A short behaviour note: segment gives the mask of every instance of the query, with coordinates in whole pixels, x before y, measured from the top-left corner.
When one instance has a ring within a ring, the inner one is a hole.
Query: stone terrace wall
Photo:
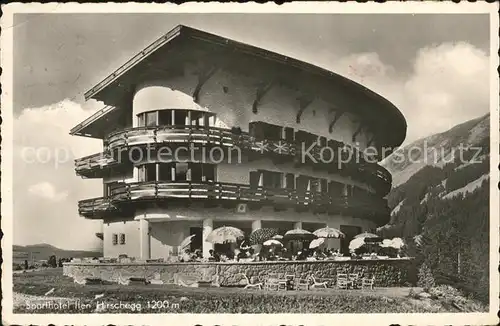
[[[135,263],[123,264],[101,263],[65,263],[63,270],[64,275],[78,279],[89,277],[100,278],[107,281],[116,282],[120,279],[127,279],[131,277],[136,277],[161,280],[165,283],[177,283],[178,278],[200,281],[208,281],[217,282],[222,286],[232,286],[246,284],[241,273],[245,273],[248,278],[257,278],[262,279],[267,273],[293,274],[297,277],[307,277],[310,273],[319,278],[335,278],[338,273],[358,273],[369,277],[374,275],[376,279],[375,286],[382,287],[403,286],[414,281],[414,273],[413,259],[388,259],[386,260],[359,260],[337,261],[296,261],[274,262],[259,262],[241,263],[235,262],[213,263]]]

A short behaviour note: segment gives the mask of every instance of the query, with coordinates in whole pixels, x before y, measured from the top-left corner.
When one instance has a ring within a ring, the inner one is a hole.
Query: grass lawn
[[[62,275],[62,269],[48,269],[29,273],[13,274],[14,292],[20,295],[29,295],[38,297],[24,296],[24,299],[16,304],[14,309],[15,313],[88,313],[96,311],[114,313],[309,313],[378,313],[391,312],[395,313],[418,312],[459,312],[452,305],[448,305],[438,300],[420,300],[409,297],[410,288],[382,288],[370,290],[315,289],[307,291],[268,291],[253,289],[231,288],[189,288],[172,285],[134,285],[124,286],[116,284],[102,285],[76,285],[71,278]],[[55,289],[49,296],[78,300],[82,305],[72,305],[62,310],[56,310],[42,305],[35,310],[28,307],[26,301],[45,302],[52,299],[43,296],[51,289]],[[98,303],[112,304],[105,308]]]

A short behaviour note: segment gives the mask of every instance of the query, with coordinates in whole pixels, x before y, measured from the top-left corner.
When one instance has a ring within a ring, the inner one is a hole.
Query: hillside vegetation
[[[409,163],[387,166],[398,169],[395,175],[408,175],[407,171],[413,171],[408,179],[393,189],[388,196],[389,206],[395,208],[390,223],[378,230],[384,237],[402,236],[407,240],[409,254],[416,257],[419,265],[425,262],[430,268],[436,283],[451,284],[484,301],[488,301],[489,291],[489,182],[490,160],[489,116],[470,121],[456,127],[445,133],[429,137],[434,142],[445,147],[443,152],[448,154],[448,159],[439,159],[437,164],[426,164],[416,169]],[[464,160],[451,160],[449,153],[460,145],[462,140],[464,145],[474,147],[464,152]],[[476,149],[481,148],[480,155]],[[423,145],[424,141],[416,143]]]

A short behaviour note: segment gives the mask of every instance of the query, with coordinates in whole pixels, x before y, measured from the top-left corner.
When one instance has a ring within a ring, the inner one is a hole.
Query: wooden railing
[[[248,185],[216,182],[155,182],[143,182],[127,184],[123,183],[113,186],[110,191],[110,195],[107,199],[99,198],[79,201],[79,210],[82,215],[90,215],[97,211],[108,212],[120,207],[120,203],[128,203],[137,201],[179,198],[192,200],[203,199],[214,201],[234,201],[248,203],[259,203],[263,205],[293,207],[326,213],[330,212],[375,215],[389,215],[386,200],[380,197],[369,195],[347,196],[337,195],[321,192],[292,189],[253,187]]]
[[[82,172],[86,170],[99,169],[105,168],[118,163],[112,156],[109,152],[103,152],[94,154],[75,160],[75,170],[78,172]]]
[[[108,198],[98,197],[99,198],[94,198],[83,200],[78,202],[78,206],[79,214],[86,217],[93,217],[100,218],[107,213],[117,212],[118,210],[111,202]]]
[[[194,126],[159,126],[155,127],[146,127],[130,128],[111,133],[106,140],[108,152],[75,160],[76,170],[78,174],[84,175],[93,169],[97,169],[117,163],[111,156],[112,151],[133,146],[154,145],[173,143],[193,143],[203,145],[207,144],[230,147],[236,147],[262,153],[270,153],[301,158],[303,154],[303,147],[301,141],[273,140],[260,140],[245,132],[235,133],[227,129],[214,127]],[[359,172],[361,180],[370,182],[369,178],[373,177],[375,183],[380,183],[383,188],[388,191],[392,182],[392,176],[386,169],[375,163],[366,162],[364,157],[356,148],[350,147],[352,158],[360,157],[359,162],[353,159],[349,160],[341,155],[342,161],[347,169]],[[321,149],[326,146],[331,147],[335,153],[346,145],[342,142],[330,140],[323,146],[316,145],[310,153],[314,161],[322,163]],[[324,165],[338,165],[338,158]],[[303,146],[307,150],[311,144]],[[309,159],[308,155],[303,155]]]

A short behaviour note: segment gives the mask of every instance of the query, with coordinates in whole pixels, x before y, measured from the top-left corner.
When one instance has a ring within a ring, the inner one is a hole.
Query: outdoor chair
[[[287,289],[289,290],[293,290],[295,281],[295,275],[291,274],[287,274],[286,276],[285,274],[285,279],[287,282]]]
[[[295,289],[300,290],[302,289],[309,290],[310,284],[308,279],[298,278],[297,277],[295,285]]]
[[[312,283],[311,288],[321,287],[324,288],[328,288],[328,282],[326,281],[318,282],[313,274],[309,277],[313,284]]]
[[[351,284],[353,288],[358,288],[360,284],[360,274],[356,273],[350,273],[348,276],[349,281],[351,281]]]
[[[267,278],[264,283],[264,289],[266,290],[270,290],[274,289],[279,290],[280,284],[279,286],[278,279],[276,278]]]
[[[361,282],[361,285],[362,289],[369,288],[372,290],[373,290],[373,288],[375,280],[375,276],[370,277],[372,278],[363,278]]]
[[[246,275],[247,274],[240,274],[243,276],[247,283],[244,288],[246,289],[249,288],[255,288],[262,289],[263,284],[261,282],[252,284],[250,280]]]
[[[348,279],[348,275],[346,274],[338,274],[337,277],[337,282],[336,282],[339,289],[347,289],[352,285],[352,281]]]

